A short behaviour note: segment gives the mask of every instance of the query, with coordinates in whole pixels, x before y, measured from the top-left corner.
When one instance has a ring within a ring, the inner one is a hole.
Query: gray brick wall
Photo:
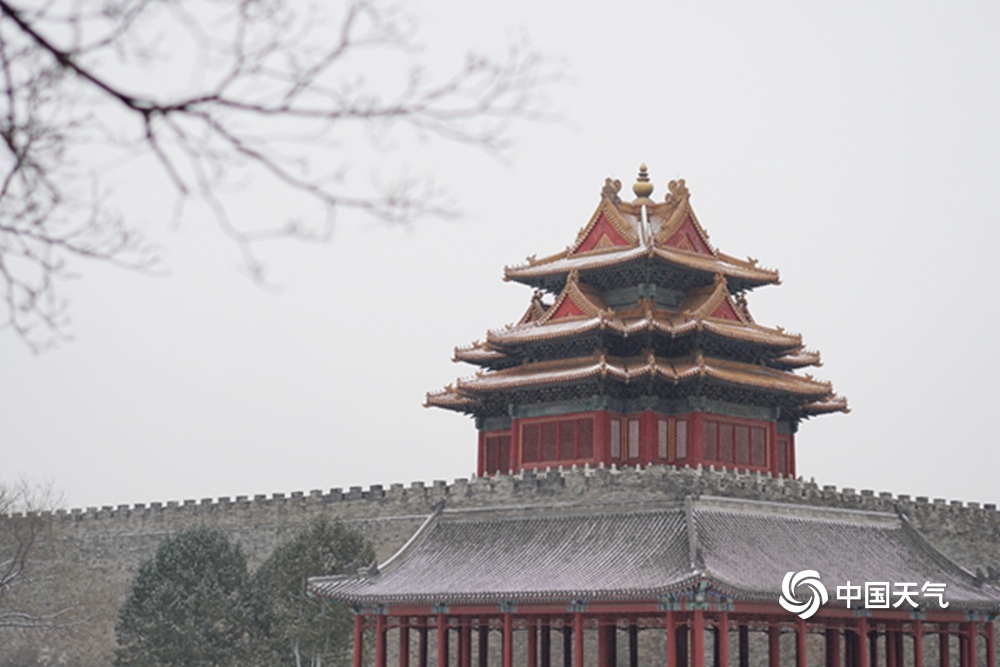
[[[0,601],[5,607],[64,612],[59,618],[64,627],[48,631],[0,629],[0,667],[43,664],[89,667],[111,664],[116,614],[140,562],[152,556],[164,536],[195,526],[218,527],[243,546],[253,567],[267,557],[272,549],[314,518],[323,516],[355,526],[372,540],[380,561],[387,559],[418,528],[435,502],[447,496],[449,508],[513,505],[540,510],[565,504],[641,503],[693,495],[712,495],[829,507],[905,512],[930,542],[955,561],[973,571],[1000,571],[1000,516],[994,506],[936,500],[821,486],[814,483],[723,471],[653,466],[645,468],[605,469],[564,469],[513,476],[403,485],[261,496],[63,511],[43,516],[45,525],[23,587]]]

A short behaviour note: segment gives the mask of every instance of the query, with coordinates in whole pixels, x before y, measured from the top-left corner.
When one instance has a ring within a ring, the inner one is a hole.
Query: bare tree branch
[[[0,288],[3,293],[1,323],[37,349],[66,337],[66,305],[56,288],[74,260],[83,258],[146,271],[157,265],[157,252],[121,214],[107,183],[117,154],[153,160],[182,208],[185,201],[198,200],[212,213],[219,229],[236,244],[252,277],[266,279],[255,249],[260,241],[278,238],[327,239],[339,210],[356,210],[389,224],[404,224],[419,216],[451,213],[439,190],[426,180],[406,178],[385,189],[353,187],[345,182],[350,151],[343,144],[364,135],[378,147],[405,129],[418,140],[431,138],[471,145],[501,157],[509,144],[508,131],[511,120],[547,118],[543,89],[560,78],[559,70],[519,40],[499,59],[470,54],[450,77],[430,76],[422,66],[413,23],[396,7],[373,0],[346,0],[343,6],[299,0],[54,0],[35,8],[20,7],[12,0],[0,2]],[[250,183],[303,196],[317,207],[311,223],[257,220],[236,224],[230,215],[233,191]]]
[[[0,628],[47,628],[58,627],[68,620],[73,608],[33,612],[10,608],[6,603],[10,593],[18,586],[25,583],[36,544],[48,526],[47,513],[51,512],[59,502],[48,485],[35,485],[22,481],[11,485],[0,485]]]

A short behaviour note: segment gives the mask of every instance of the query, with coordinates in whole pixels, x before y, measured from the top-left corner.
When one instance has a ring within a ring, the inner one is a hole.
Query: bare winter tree
[[[337,212],[350,208],[391,224],[408,221],[419,215],[447,211],[435,185],[419,178],[397,178],[388,186],[348,187],[351,150],[361,136],[367,145],[394,145],[402,132],[415,139],[440,138],[502,152],[510,120],[542,116],[541,90],[559,74],[519,41],[499,59],[471,55],[447,77],[427,75],[415,44],[413,22],[397,9],[374,0],[344,0],[345,4],[315,0],[0,0],[0,319],[0,323],[37,349],[65,337],[66,305],[57,288],[79,258],[144,270],[154,267],[158,254],[123,213],[108,174],[151,165],[175,192],[175,217],[190,200],[206,206],[222,231],[235,242],[252,277],[263,279],[254,244],[272,238],[325,239]],[[305,215],[266,220],[234,214],[233,193],[275,192],[274,188],[288,189],[309,203]]]
[[[50,487],[33,485],[24,481],[11,485],[0,485],[0,628],[44,628],[60,624],[70,609],[48,609],[43,611],[8,604],[16,588],[28,578],[30,570],[30,561],[37,543],[47,525],[45,513],[52,510],[57,502],[54,498]]]

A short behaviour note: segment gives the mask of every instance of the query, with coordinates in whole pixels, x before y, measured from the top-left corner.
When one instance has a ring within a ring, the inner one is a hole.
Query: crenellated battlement
[[[811,504],[828,507],[882,511],[996,514],[997,504],[906,495],[817,484],[814,480],[773,476],[767,473],[696,467],[677,468],[661,465],[612,467],[557,467],[540,471],[526,470],[511,474],[456,479],[450,484],[445,481],[401,483],[330,489],[216,498],[83,508],[39,513],[61,522],[81,522],[149,520],[159,517],[203,517],[212,515],[271,512],[291,512],[340,506],[366,516],[389,515],[393,506],[422,512],[444,497],[452,505],[500,503],[566,494],[597,500],[622,493],[659,496],[716,495]]]

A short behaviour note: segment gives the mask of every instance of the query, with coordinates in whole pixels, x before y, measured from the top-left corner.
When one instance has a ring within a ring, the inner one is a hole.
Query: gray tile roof
[[[311,578],[310,589],[317,595],[360,604],[437,603],[454,604],[547,601],[649,600],[694,587],[702,579],[719,592],[741,600],[777,601],[785,572],[816,569],[836,606],[836,586],[871,582],[916,583],[918,588],[926,582],[946,584],[944,599],[956,608],[1000,608],[1000,589],[985,584],[935,550],[898,515],[717,498],[703,498],[632,509],[619,506],[549,508],[546,512],[498,508],[441,512],[377,573],[347,577]]]

